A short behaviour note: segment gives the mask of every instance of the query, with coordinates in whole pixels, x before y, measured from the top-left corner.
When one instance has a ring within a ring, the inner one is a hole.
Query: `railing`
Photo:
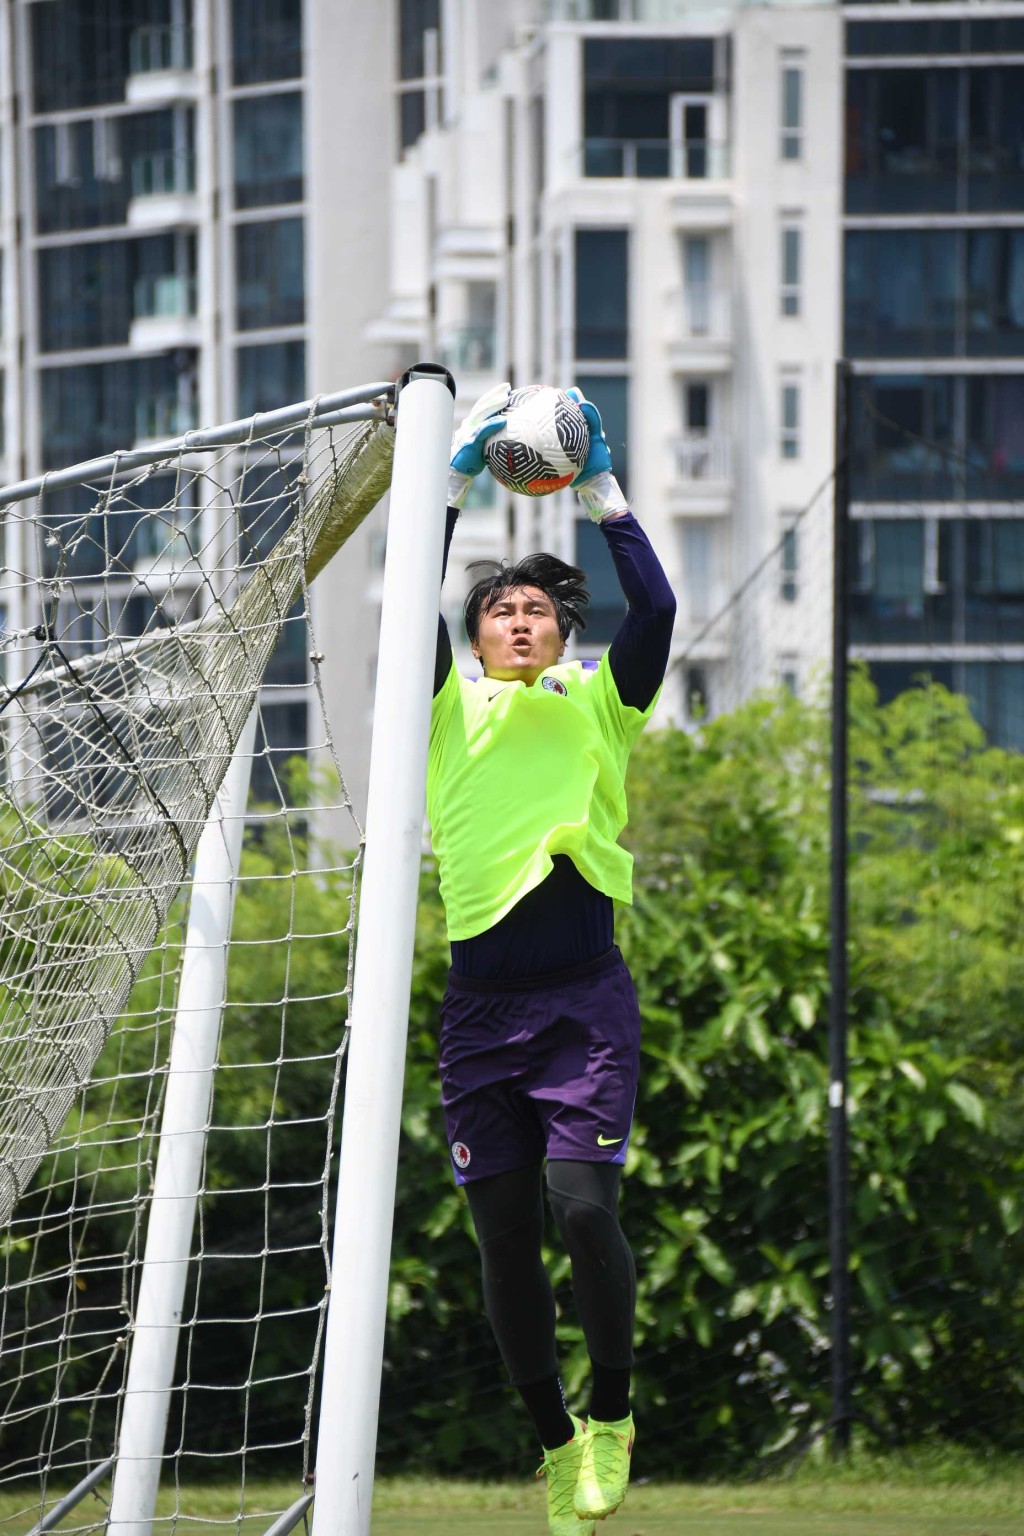
[[[132,33],[129,44],[129,69],[131,74],[138,74],[176,70],[191,70],[193,66],[193,35],[191,27],[180,25],[151,25],[138,28]]]
[[[588,137],[580,148],[581,172],[585,178],[715,180],[726,179],[730,173],[730,147],[727,142],[704,139],[683,140],[655,139],[623,139]]]
[[[147,441],[178,436],[195,428],[197,424],[195,405],[190,402],[182,402],[176,394],[160,394],[141,398],[135,404],[135,441]]]
[[[182,318],[196,315],[196,277],[174,274],[140,277],[135,284],[133,298],[133,318]]]
[[[190,153],[180,154],[173,151],[162,151],[136,157],[131,163],[131,188],[133,197],[142,197],[195,192],[195,156]]]
[[[726,341],[731,340],[731,305],[729,292],[710,283],[690,284],[670,296],[678,327],[673,334],[673,339],[678,337],[680,329],[683,339],[691,340]]]
[[[544,19],[550,21],[586,22],[593,21],[631,21],[655,24],[664,24],[691,19],[695,8],[694,0],[545,0]]]
[[[440,360],[448,367],[487,372],[495,366],[496,352],[496,335],[493,327],[470,327],[448,329],[439,339]]]
[[[686,483],[703,482],[724,482],[729,480],[731,472],[731,445],[728,437],[708,435],[688,434],[675,439],[675,448],[678,477]]]

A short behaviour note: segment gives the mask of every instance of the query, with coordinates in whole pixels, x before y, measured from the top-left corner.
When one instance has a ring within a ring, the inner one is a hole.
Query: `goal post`
[[[420,370],[410,372],[400,393],[385,562],[364,853],[327,1322],[317,1450],[313,1536],[368,1536],[370,1524],[420,860],[423,846],[426,769],[454,394],[450,375]]]
[[[315,1391],[324,1353],[316,1517],[322,1529],[368,1532],[425,794],[425,771],[454,389],[448,370],[423,363],[394,385],[373,385],[57,471],[0,492],[9,540],[0,606],[0,743],[0,1078],[0,1349],[8,1362],[0,1383],[1,1487],[37,1484],[24,1513],[46,1528],[113,1470],[110,1522],[121,1536],[156,1530],[159,1475],[173,1469],[178,1520],[185,1457],[234,1462],[242,1517],[253,1467],[287,1462],[309,1486]],[[367,826],[355,818],[327,714],[309,583],[391,486]],[[268,722],[297,692],[280,673],[287,634],[302,664],[310,766],[282,773],[287,748]],[[348,1069],[333,1257],[327,1212],[337,1104],[353,1015],[364,1021]],[[205,1346],[228,1334],[241,1341],[213,1377]],[[238,872],[248,763],[260,767]],[[358,1511],[351,1521],[342,1486],[354,1466]],[[309,1494],[281,1514],[282,1531],[303,1515]],[[240,1404],[237,1431],[214,1404]],[[277,1427],[277,1397],[288,1400],[289,1428]],[[240,1040],[231,1027],[238,1009],[251,1028]]]
[[[197,848],[153,1186],[114,1473],[109,1520],[110,1536],[148,1536],[152,1531],[164,1451],[165,1438],[210,1111],[227,976],[227,957],[234,890],[239,870],[257,720],[255,710],[248,717]]]

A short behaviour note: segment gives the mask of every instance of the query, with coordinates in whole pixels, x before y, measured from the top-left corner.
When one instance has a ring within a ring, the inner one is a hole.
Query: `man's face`
[[[564,652],[566,645],[559,632],[555,607],[552,599],[537,587],[511,588],[480,615],[478,633],[472,648],[475,656],[482,662],[486,676],[502,680],[519,680],[531,686],[543,671],[555,664]]]

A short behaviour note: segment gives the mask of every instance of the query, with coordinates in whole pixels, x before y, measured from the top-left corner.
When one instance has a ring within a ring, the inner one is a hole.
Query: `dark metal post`
[[[842,360],[836,366],[834,514],[831,787],[831,891],[830,916],[829,1093],[829,1238],[832,1309],[832,1444],[835,1455],[842,1455],[849,1447],[852,1410],[850,1368],[849,1215],[848,1134],[846,1104],[847,1056],[847,864],[848,574],[850,459],[850,365]]]

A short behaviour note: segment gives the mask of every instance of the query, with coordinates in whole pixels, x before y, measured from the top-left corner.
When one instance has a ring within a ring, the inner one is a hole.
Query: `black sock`
[[[524,1385],[517,1384],[516,1388],[533,1420],[544,1449],[553,1450],[567,1443],[574,1437],[575,1429],[566,1409],[560,1378],[557,1373],[541,1380]]]
[[[592,1373],[592,1388],[590,1416],[600,1422],[616,1422],[626,1418],[629,1414],[631,1371],[629,1367],[615,1368],[605,1366],[591,1359]]]

